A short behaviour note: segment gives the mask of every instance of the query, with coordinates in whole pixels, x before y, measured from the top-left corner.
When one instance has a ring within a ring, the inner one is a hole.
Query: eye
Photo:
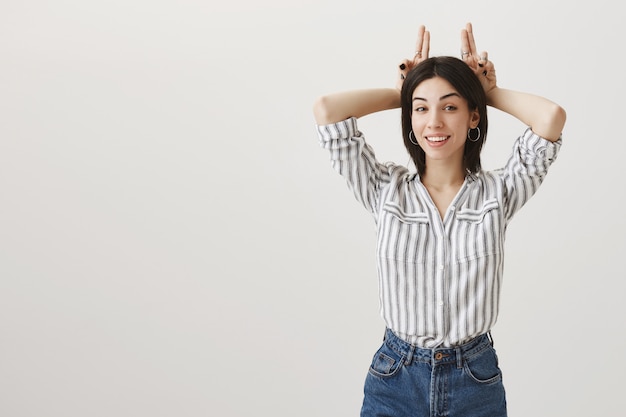
[[[443,108],[448,111],[452,111],[457,110],[457,107],[453,105],[448,105]]]
[[[415,110],[413,111],[418,112],[422,112],[426,111],[426,107],[422,106],[419,106],[413,109]]]

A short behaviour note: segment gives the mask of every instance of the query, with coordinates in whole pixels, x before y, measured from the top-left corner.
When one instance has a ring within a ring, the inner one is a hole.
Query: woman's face
[[[413,132],[420,147],[424,150],[427,160],[448,160],[454,162],[463,163],[464,146],[469,128],[474,128],[478,125],[480,118],[478,111],[470,111],[466,101],[452,86],[448,81],[440,77],[435,77],[421,82],[414,91],[412,97],[412,108],[411,119]]]

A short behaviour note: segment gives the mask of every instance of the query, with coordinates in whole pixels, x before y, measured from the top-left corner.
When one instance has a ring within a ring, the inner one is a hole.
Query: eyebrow
[[[460,96],[458,93],[454,92],[441,96],[439,99],[439,101],[444,100],[450,97],[455,96],[460,98]],[[424,101],[429,101],[424,98],[418,97],[413,97],[413,101],[419,100]]]

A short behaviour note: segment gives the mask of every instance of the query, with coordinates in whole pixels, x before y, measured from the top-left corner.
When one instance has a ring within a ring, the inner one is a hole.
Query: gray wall
[[[398,61],[413,54],[418,24],[425,24],[432,32],[431,55],[459,55],[459,32],[467,20],[473,22],[479,50],[486,49],[497,67],[499,86],[541,94],[563,105],[568,113],[562,151],[540,191],[515,218],[509,230],[501,315],[493,334],[503,369],[511,416],[619,416],[625,368],[624,237],[626,230],[623,211],[624,99],[622,15],[608,0],[582,3],[549,0],[516,2],[312,0],[243,0],[238,2],[149,0],[82,1],[4,0],[0,6],[0,415],[8,417],[191,416],[357,416],[367,367],[382,337],[383,323],[379,318],[372,218],[356,202],[318,145],[311,109],[315,96],[332,91],[394,85]],[[399,110],[366,117],[359,124],[381,160],[408,161],[400,139]],[[492,109],[483,165],[491,169],[502,165],[523,125]]]

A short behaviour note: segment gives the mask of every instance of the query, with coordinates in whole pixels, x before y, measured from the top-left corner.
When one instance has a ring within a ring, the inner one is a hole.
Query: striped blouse
[[[380,312],[386,326],[405,341],[424,348],[457,346],[489,331],[495,323],[498,314],[506,228],[512,217],[538,189],[561,146],[561,140],[551,142],[538,136],[528,127],[515,143],[512,154],[503,169],[469,174],[442,219],[429,194],[417,174],[391,162],[381,164],[357,127],[357,119],[351,118],[335,124],[316,126],[321,146],[329,151],[332,165],[346,180],[355,197],[373,215],[377,230],[376,254],[379,283]]]

